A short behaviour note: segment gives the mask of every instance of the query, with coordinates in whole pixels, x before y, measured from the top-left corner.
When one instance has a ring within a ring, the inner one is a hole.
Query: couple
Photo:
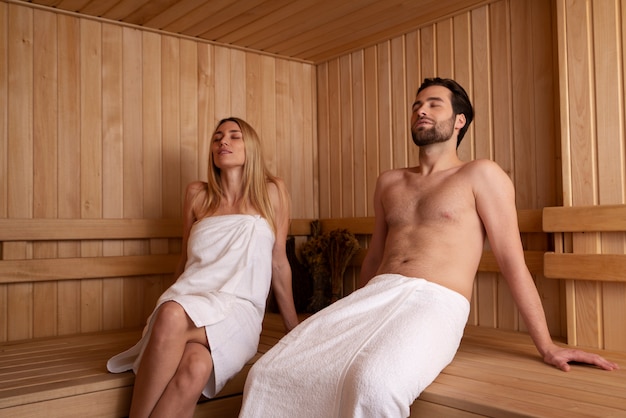
[[[555,345],[549,334],[539,296],[524,261],[517,223],[513,186],[506,173],[489,160],[462,162],[455,152],[474,116],[466,91],[452,79],[425,79],[412,106],[411,135],[419,150],[419,166],[382,172],[377,182],[374,196],[375,228],[361,271],[361,288],[298,325],[291,293],[291,274],[285,253],[290,204],[283,182],[268,172],[261,159],[259,138],[250,126],[235,117],[220,122],[212,138],[208,183],[190,183],[185,197],[183,251],[177,282],[161,296],[138,345],[108,361],[109,371],[134,370],[137,374],[130,417],[155,416],[191,416],[200,393],[212,397],[256,352],[266,296],[272,283],[288,334],[254,365],[246,382],[241,417],[353,417],[409,416],[409,406],[455,356],[467,318],[473,282],[487,237],[533,340],[544,361],[567,372],[571,361],[589,363],[610,371],[618,366],[597,355]]]

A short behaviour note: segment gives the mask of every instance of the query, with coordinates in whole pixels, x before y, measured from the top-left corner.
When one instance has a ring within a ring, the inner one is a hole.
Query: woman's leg
[[[196,328],[182,307],[177,302],[165,302],[159,309],[154,320],[151,335],[140,363],[135,381],[130,416],[134,418],[149,417],[178,368],[188,342],[195,342],[207,345],[206,336],[204,328]]]
[[[188,417],[192,417],[198,400],[211,375],[213,364],[210,352],[206,346],[196,343],[188,343],[179,366],[153,411],[152,417],[175,417],[179,418]]]

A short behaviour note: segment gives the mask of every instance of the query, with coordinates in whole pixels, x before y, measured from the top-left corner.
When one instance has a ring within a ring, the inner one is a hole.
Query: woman
[[[111,372],[119,372],[133,368],[136,376],[130,417],[191,416],[201,393],[213,398],[233,376],[256,354],[266,301],[271,282],[286,328],[290,330],[298,324],[291,290],[291,271],[285,251],[289,220],[289,199],[284,183],[269,173],[262,157],[260,140],[253,128],[240,118],[229,118],[220,121],[212,137],[209,164],[208,182],[194,182],[188,185],[184,202],[182,255],[176,274],[177,280],[159,299],[155,310],[150,317],[142,338],[133,348],[112,358],[106,365]]]

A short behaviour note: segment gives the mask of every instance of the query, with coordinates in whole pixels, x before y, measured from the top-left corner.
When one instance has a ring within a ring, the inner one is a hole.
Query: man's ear
[[[464,127],[466,123],[466,118],[464,114],[462,113],[460,113],[456,115],[455,126],[456,129],[460,129]]]

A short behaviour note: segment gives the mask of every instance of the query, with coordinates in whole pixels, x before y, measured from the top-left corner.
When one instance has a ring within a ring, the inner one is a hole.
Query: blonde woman
[[[176,274],[177,280],[160,298],[154,311],[148,320],[142,339],[132,348],[112,358],[106,365],[111,372],[119,372],[134,369],[136,376],[130,417],[191,417],[200,396],[214,397],[257,351],[267,295],[272,285],[287,330],[291,330],[297,323],[291,285],[291,271],[285,250],[289,219],[289,198],[283,181],[269,173],[263,160],[260,140],[254,129],[240,118],[227,118],[219,122],[211,139],[208,182],[194,182],[188,185],[184,202],[182,255]]]

